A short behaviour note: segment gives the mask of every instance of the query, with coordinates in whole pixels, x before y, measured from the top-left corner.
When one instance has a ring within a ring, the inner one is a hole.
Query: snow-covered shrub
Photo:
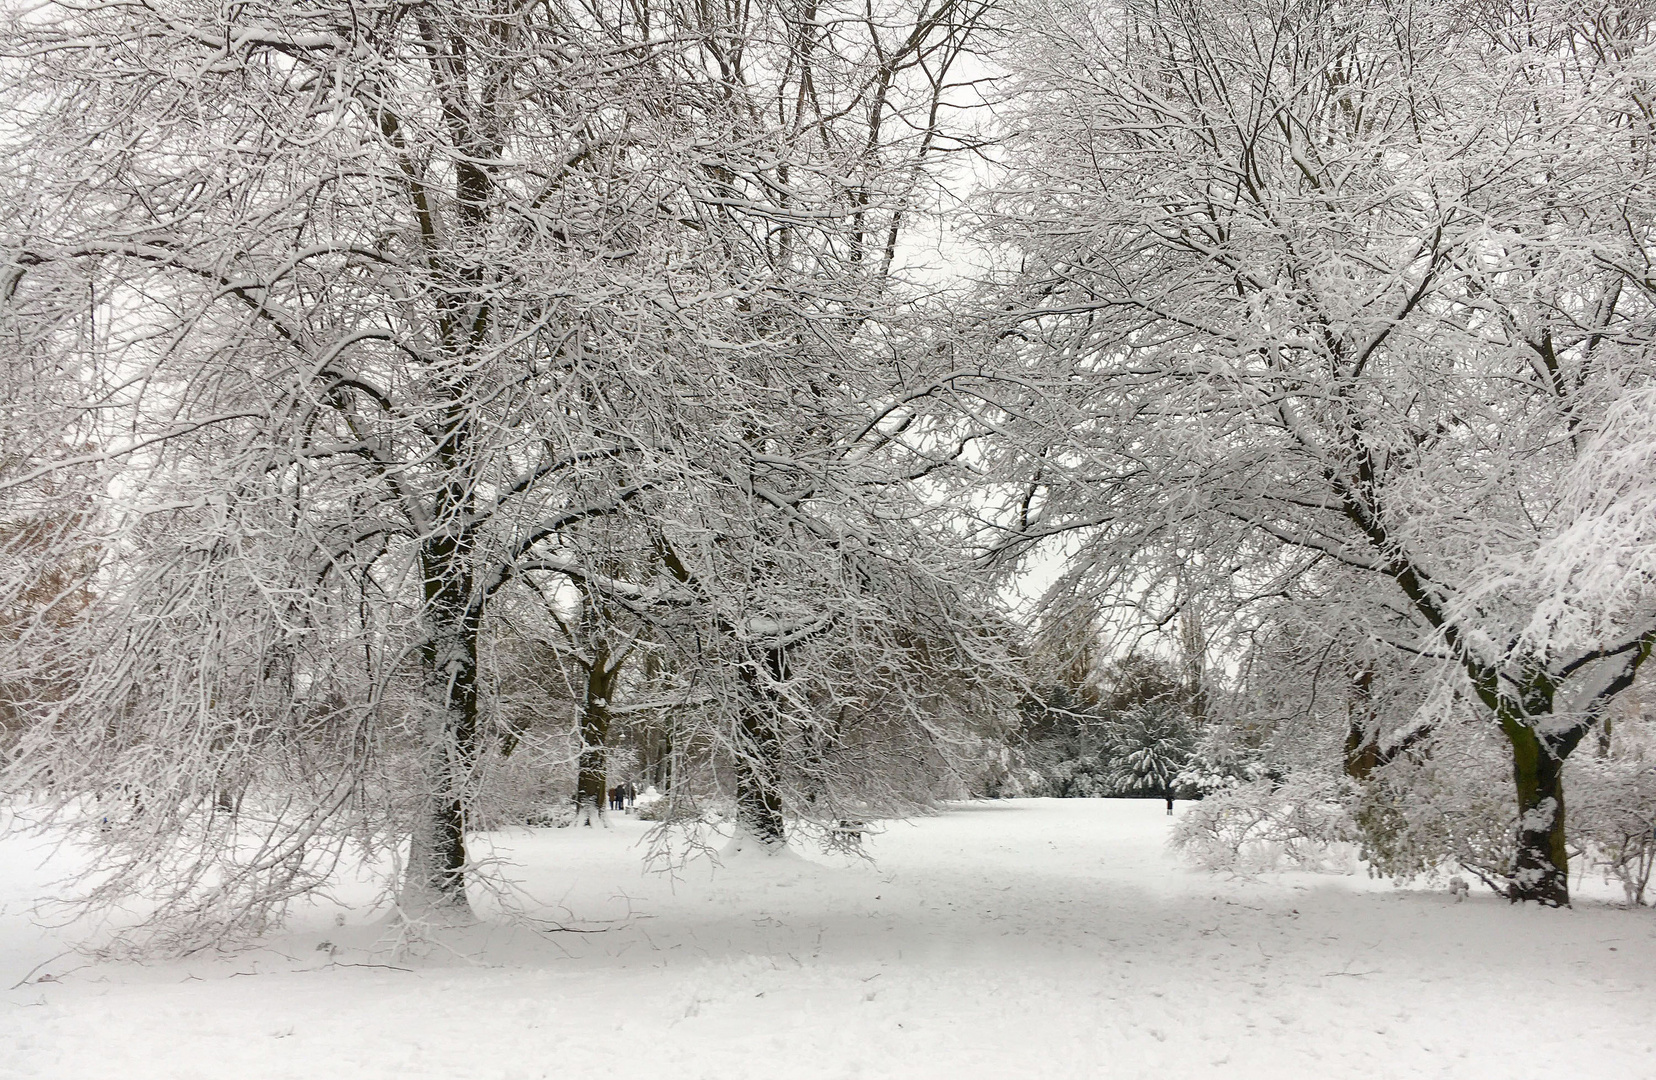
[[[1356,831],[1339,784],[1304,778],[1279,784],[1268,780],[1251,781],[1213,793],[1191,807],[1176,824],[1171,843],[1199,866],[1213,870],[1229,870],[1247,873],[1294,867],[1302,869],[1351,871],[1353,865]]]
[[[1295,759],[1279,742],[1292,746],[1292,739],[1278,739],[1274,724],[1263,722],[1245,711],[1248,704],[1243,695],[1233,694],[1214,703],[1212,719],[1195,740],[1188,758],[1177,780],[1179,785],[1201,796],[1260,781],[1280,783],[1294,770]]]
[[[562,828],[573,824],[576,814],[574,806],[568,803],[543,805],[525,815],[524,825],[534,828]]]
[[[1087,754],[1078,757],[1046,762],[1041,768],[1034,770],[1028,788],[1029,794],[1036,797],[1071,798],[1085,798],[1102,797],[1115,794],[1109,761],[1096,754]]]
[[[948,767],[935,781],[935,792],[938,798],[1016,798],[1032,794],[1027,783],[1032,780],[1039,781],[1039,774],[1030,768],[1017,749],[1001,738],[967,732],[959,736],[947,755]]]
[[[641,820],[655,822],[687,823],[701,821],[706,817],[707,811],[696,800],[684,798],[659,797],[646,803],[641,801],[636,807],[635,814]]]
[[[1375,769],[1366,781],[1350,784],[1351,811],[1363,857],[1373,875],[1405,881],[1421,878],[1433,881],[1456,868],[1465,869],[1498,891],[1504,891],[1515,854],[1515,809],[1510,774],[1487,731],[1471,726],[1456,728],[1445,725],[1427,751],[1401,756]]]
[[[1088,798],[1142,795],[1192,797],[1198,788],[1184,778],[1193,747],[1189,721],[1176,707],[1138,706],[1080,736],[1027,749],[1026,756],[1032,766],[1026,793],[1037,797]]]
[[[1025,719],[1016,734],[1015,748],[1021,763],[1023,793],[1033,797],[1093,797],[1108,793],[1107,724],[1096,702],[1089,701],[1062,685],[1046,689],[1040,697],[1024,702]]]
[[[1566,810],[1566,824],[1573,842],[1589,866],[1596,866],[1608,878],[1621,884],[1628,907],[1646,904],[1645,893],[1656,865],[1656,756],[1636,732],[1633,740],[1618,734],[1613,752],[1593,758],[1583,754],[1572,766],[1567,782],[1573,796]]]

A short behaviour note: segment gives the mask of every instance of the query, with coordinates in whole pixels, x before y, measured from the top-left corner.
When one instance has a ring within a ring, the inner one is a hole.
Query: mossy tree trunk
[[[1562,775],[1565,754],[1553,741],[1538,737],[1533,727],[1519,725],[1510,733],[1519,816],[1515,864],[1509,895],[1515,901],[1532,900],[1547,906],[1561,907],[1570,905],[1565,824],[1565,807]],[[1581,737],[1577,734],[1570,746]]]
[[[1474,682],[1480,696],[1491,708],[1511,750],[1518,811],[1515,860],[1507,895],[1515,902],[1534,901],[1548,907],[1570,906],[1565,803],[1562,775],[1565,761],[1602,717],[1605,709],[1617,694],[1628,688],[1656,642],[1656,632],[1648,632],[1619,650],[1583,659],[1556,672],[1549,668],[1531,667],[1512,683],[1514,691],[1502,694],[1492,672]],[[1556,717],[1558,692],[1563,679],[1592,660],[1622,656],[1622,668],[1587,701],[1587,707],[1573,710],[1568,724]]]

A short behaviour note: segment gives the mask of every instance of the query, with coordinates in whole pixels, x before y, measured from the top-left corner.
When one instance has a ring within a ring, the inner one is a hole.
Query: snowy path
[[[1023,801],[970,805],[869,840],[876,866],[738,857],[716,874],[700,862],[675,883],[638,871],[639,822],[624,820],[613,830],[518,831],[496,838],[520,863],[524,888],[549,905],[536,914],[600,933],[547,933],[524,924],[480,926],[454,942],[463,955],[402,970],[327,965],[326,939],[339,963],[388,963],[363,915],[338,930],[327,913],[250,953],[178,964],[92,966],[4,992],[0,1076],[67,1078],[455,1078],[742,1077],[1067,1078],[1552,1076],[1656,1079],[1656,916],[1587,902],[1566,913],[1514,908],[1486,894],[1456,906],[1445,893],[1398,891],[1363,878],[1290,874],[1262,882],[1230,881],[1180,868],[1163,846],[1168,823],[1157,802]],[[17,890],[36,876],[15,842],[1,849],[0,977],[6,987],[62,946],[25,920]]]

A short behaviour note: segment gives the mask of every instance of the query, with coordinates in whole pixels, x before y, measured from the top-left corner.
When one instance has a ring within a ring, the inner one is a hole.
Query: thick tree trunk
[[[469,903],[466,897],[464,868],[466,860],[463,805],[461,799],[439,793],[428,796],[411,841],[409,863],[399,896],[399,904],[405,915],[415,916],[435,912],[446,912],[463,917],[470,917]]]
[[[1379,741],[1373,730],[1374,722],[1372,695],[1373,669],[1361,666],[1352,676],[1348,710],[1348,729],[1344,746],[1344,763],[1346,775],[1360,782],[1366,782],[1381,763]]]
[[[736,799],[738,825],[767,846],[779,846],[785,843],[785,826],[781,801],[765,774],[767,770],[762,763],[751,761],[744,757],[738,760],[736,765],[737,781]]]
[[[446,709],[433,708],[424,729],[426,743],[426,790],[411,840],[408,864],[398,902],[407,915],[442,909],[461,916],[470,916],[465,886],[466,863],[464,789],[476,745],[475,662],[466,673],[469,693]]]
[[[442,911],[453,917],[471,917],[466,894],[465,794],[477,752],[478,722],[477,669],[478,617],[470,606],[472,580],[458,559],[462,544],[446,537],[431,541],[422,555],[429,636],[421,649],[426,709],[421,725],[426,771],[423,804],[414,826],[405,877],[398,897],[405,915]]]
[[[737,825],[768,846],[779,846],[785,843],[785,826],[781,799],[775,783],[781,756],[780,739],[775,727],[777,696],[771,686],[750,669],[744,669],[743,677],[753,697],[752,706],[743,710],[741,721],[741,746],[735,762]],[[786,659],[781,649],[766,651],[765,660],[770,678],[780,683],[786,676]]]
[[[590,828],[596,818],[600,824],[607,824],[604,816],[607,805],[607,743],[610,722],[609,707],[613,685],[617,680],[617,670],[608,669],[609,655],[601,640],[594,649],[593,660],[587,671],[587,689],[581,721],[582,750],[579,758],[576,794],[577,821]]]
[[[1380,751],[1377,740],[1370,735],[1365,726],[1354,720],[1348,729],[1344,750],[1344,765],[1346,774],[1356,781],[1367,781],[1380,763]]]
[[[736,762],[737,784],[736,796],[738,825],[767,846],[779,846],[785,843],[785,826],[781,801],[766,775],[765,763],[752,761],[743,756]]]
[[[1569,905],[1564,793],[1562,781],[1563,761],[1528,726],[1513,724],[1506,728],[1512,748],[1519,815],[1516,861],[1508,898],[1514,901],[1534,901],[1547,906],[1561,907]]]

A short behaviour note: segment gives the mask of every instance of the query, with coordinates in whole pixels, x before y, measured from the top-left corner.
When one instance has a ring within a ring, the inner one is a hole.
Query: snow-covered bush
[[[1357,830],[1361,856],[1372,875],[1405,881],[1421,878],[1434,881],[1457,868],[1466,869],[1497,891],[1505,891],[1515,852],[1515,804],[1510,791],[1510,777],[1486,732],[1470,729],[1453,734],[1478,736],[1470,740],[1442,737],[1433,743],[1428,754],[1404,755],[1376,769],[1366,781],[1349,784],[1350,810]]]
[[[1610,753],[1577,761],[1568,780],[1574,797],[1566,812],[1573,846],[1578,848],[1588,867],[1600,869],[1608,879],[1620,882],[1628,907],[1646,904],[1645,894],[1656,866],[1656,755],[1647,744],[1648,732],[1629,730],[1630,739],[1618,731]]]
[[[567,803],[547,805],[537,808],[526,815],[524,824],[532,828],[563,828],[573,824],[576,815],[574,807]]]
[[[1284,775],[1283,769],[1269,758],[1260,746],[1248,739],[1249,733],[1236,723],[1222,721],[1209,726],[1195,746],[1178,779],[1178,783],[1202,796],[1224,791],[1245,784],[1261,781],[1280,782]]]
[[[1190,808],[1176,824],[1171,843],[1201,867],[1247,873],[1286,868],[1350,871],[1354,865],[1356,831],[1339,784],[1314,780],[1297,780],[1280,784],[1258,779],[1211,794]]]
[[[523,824],[541,827],[568,823],[558,820],[575,782],[575,762],[579,749],[570,730],[529,730],[515,740],[511,754],[497,753],[484,756],[478,764],[474,793],[468,807],[468,828],[483,830]]]
[[[1047,762],[1032,772],[1028,791],[1033,797],[1084,798],[1104,797],[1115,794],[1109,759],[1095,753]]]
[[[1465,702],[1451,701],[1434,715],[1428,737],[1401,740],[1407,750],[1379,755],[1379,762],[1360,775],[1341,774],[1339,760],[1299,760],[1290,768],[1281,747],[1266,745],[1239,750],[1238,722],[1214,727],[1183,777],[1204,777],[1207,794],[1177,825],[1172,842],[1197,864],[1211,869],[1250,872],[1293,866],[1349,868],[1360,858],[1371,875],[1402,881],[1434,881],[1465,871],[1502,895],[1510,894],[1518,818],[1508,765],[1497,737],[1464,711]],[[1566,819],[1573,873],[1600,873],[1621,886],[1628,906],[1644,904],[1656,869],[1656,735],[1641,717],[1629,714],[1616,722],[1614,739],[1570,762]]]
[[[659,797],[646,803],[640,803],[636,809],[636,816],[641,820],[653,822],[690,823],[703,821],[709,814],[709,810],[700,803],[692,799],[682,798]]]
[[[944,757],[947,765],[932,782],[932,791],[937,798],[950,799],[973,798],[1015,798],[1029,795],[1028,781],[1039,776],[1031,770],[1021,754],[1001,736],[964,731],[956,734]]]

